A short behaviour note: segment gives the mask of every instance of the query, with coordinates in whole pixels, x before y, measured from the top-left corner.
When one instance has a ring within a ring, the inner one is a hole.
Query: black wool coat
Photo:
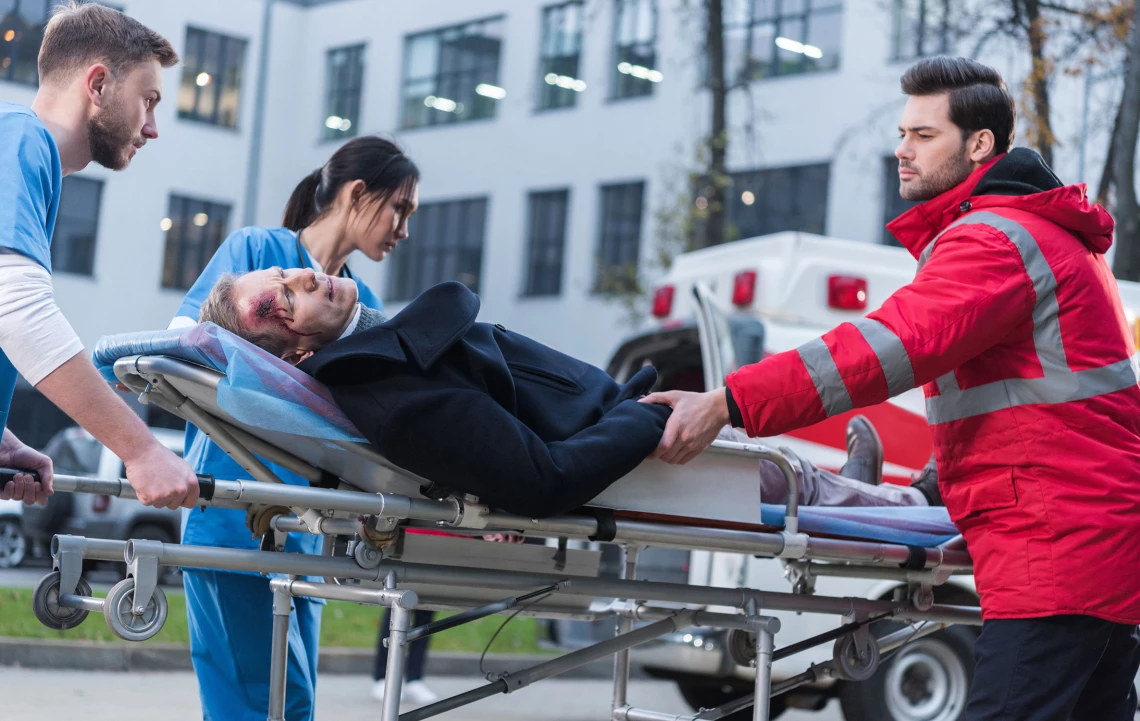
[[[577,509],[634,468],[656,448],[671,409],[636,401],[656,382],[656,370],[644,367],[627,384],[618,384],[602,370],[497,325],[475,322],[480,299],[462,284],[448,281],[426,290],[392,319],[334,342],[298,366],[329,387],[341,409],[378,451],[392,462],[439,485],[479,497],[490,506],[536,519]]]

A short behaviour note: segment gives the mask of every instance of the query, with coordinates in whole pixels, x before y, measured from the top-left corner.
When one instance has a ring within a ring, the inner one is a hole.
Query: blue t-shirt
[[[30,108],[0,101],[0,248],[21,253],[38,262],[50,273],[51,269],[50,244],[57,218],[62,178],[61,162],[56,144],[46,127]],[[0,433],[6,425],[18,372],[0,349]]]
[[[197,320],[202,304],[220,276],[226,273],[238,274],[275,267],[288,268],[311,267],[311,262],[303,250],[299,255],[297,237],[292,231],[282,228],[272,229],[249,227],[235,231],[223,242],[184,299],[176,314]],[[208,507],[201,510],[190,511],[183,529],[183,543],[244,549],[256,548],[258,544],[245,525],[245,511]],[[198,474],[211,474],[220,479],[249,479],[249,474],[224,451],[193,425],[187,424],[185,457]],[[286,546],[287,552],[319,553],[321,537],[307,534],[290,534]],[[382,301],[365,285],[355,278],[359,293],[359,301],[368,307],[382,311]],[[308,481],[278,465],[266,463],[285,483],[307,485]]]

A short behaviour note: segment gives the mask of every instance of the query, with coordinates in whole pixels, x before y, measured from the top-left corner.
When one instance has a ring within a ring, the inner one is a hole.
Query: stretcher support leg
[[[779,622],[773,618],[761,618],[755,619],[759,621],[756,642],[756,672],[754,696],[755,700],[753,714],[754,721],[769,721],[770,713],[771,671],[774,649],[774,636],[779,627]]]
[[[627,705],[627,698],[629,675],[629,649],[625,648],[615,653],[614,666],[614,681],[611,713],[616,710]],[[634,546],[622,546],[624,561],[621,576],[623,580],[634,580],[640,549]],[[627,614],[619,617],[617,628],[617,636],[621,636],[631,631],[633,626],[633,618]]]
[[[381,721],[398,721],[407,649],[407,636],[411,623],[411,613],[399,603],[392,605],[389,642],[389,650],[385,675],[386,683],[381,717]]]
[[[288,665],[288,639],[293,595],[289,592],[287,583],[270,582],[273,593],[273,616],[268,721],[285,721],[285,706]]]

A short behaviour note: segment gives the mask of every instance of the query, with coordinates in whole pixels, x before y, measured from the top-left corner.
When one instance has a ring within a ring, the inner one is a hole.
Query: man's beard
[[[900,184],[900,194],[903,199],[911,201],[925,201],[936,197],[964,182],[973,170],[972,163],[965,154],[965,144],[963,144],[961,151],[953,155],[940,165],[927,174],[918,175],[909,181]],[[900,167],[913,168],[900,160]]]
[[[130,123],[126,118],[126,114],[118,104],[113,102],[88,121],[88,134],[90,149],[93,161],[109,169],[117,171],[125,169],[130,161],[129,149],[134,146],[135,135]]]

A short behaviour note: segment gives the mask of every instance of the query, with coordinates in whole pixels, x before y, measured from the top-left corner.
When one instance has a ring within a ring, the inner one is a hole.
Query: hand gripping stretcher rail
[[[263,550],[238,550],[133,540],[122,542],[58,535],[51,543],[55,569],[37,586],[33,608],[43,624],[56,629],[75,628],[91,611],[103,613],[109,628],[124,639],[139,641],[154,637],[166,620],[167,602],[156,581],[162,565],[272,574],[274,624],[268,720],[284,720],[287,638],[292,596],[325,598],[392,608],[384,721],[426,719],[498,693],[509,693],[598,659],[615,654],[612,721],[711,721],[752,705],[755,721],[768,721],[770,697],[830,677],[857,681],[871,677],[885,653],[952,624],[981,624],[978,608],[934,604],[933,588],[956,574],[971,574],[971,560],[944,509],[874,509],[798,508],[795,471],[781,453],[762,446],[719,442],[685,467],[649,460],[608,489],[579,513],[544,519],[521,518],[488,508],[471,496],[444,495],[431,483],[391,464],[364,441],[318,382],[209,323],[188,329],[112,337],[100,342],[94,357],[104,375],[196,425],[236,460],[255,481],[201,479],[201,504],[246,509],[247,522]],[[490,676],[487,684],[400,716],[398,704],[408,642],[488,615],[520,611],[543,618],[618,619],[618,636],[517,672]],[[683,717],[630,706],[626,701],[630,648],[689,627],[726,629],[735,663],[756,668],[754,695]],[[713,587],[634,580],[639,551],[649,546],[739,553],[779,558],[798,582],[791,591]],[[899,584],[892,601],[819,596],[808,579],[821,576],[875,578]],[[778,619],[764,614],[779,611],[839,615],[845,621],[833,631],[777,649]],[[81,573],[83,559],[126,561],[128,574],[104,599],[94,598]],[[828,642],[833,644],[832,660],[773,684],[771,662]],[[788,507],[761,504],[756,465],[762,458],[778,464],[789,486]],[[127,481],[55,476],[55,490],[135,497]],[[572,540],[617,543],[625,553],[621,578],[599,576],[599,552],[567,547]],[[327,536],[322,556],[282,552],[289,532]],[[476,538],[496,531],[549,539],[546,546],[491,543]],[[415,609],[453,610],[460,613],[412,630],[410,612]],[[886,618],[910,624],[879,639],[871,635],[870,622]],[[269,465],[281,466],[311,482],[309,487],[281,483]],[[446,529],[451,536],[405,533],[416,528]],[[712,612],[707,607],[729,607],[734,613]]]

